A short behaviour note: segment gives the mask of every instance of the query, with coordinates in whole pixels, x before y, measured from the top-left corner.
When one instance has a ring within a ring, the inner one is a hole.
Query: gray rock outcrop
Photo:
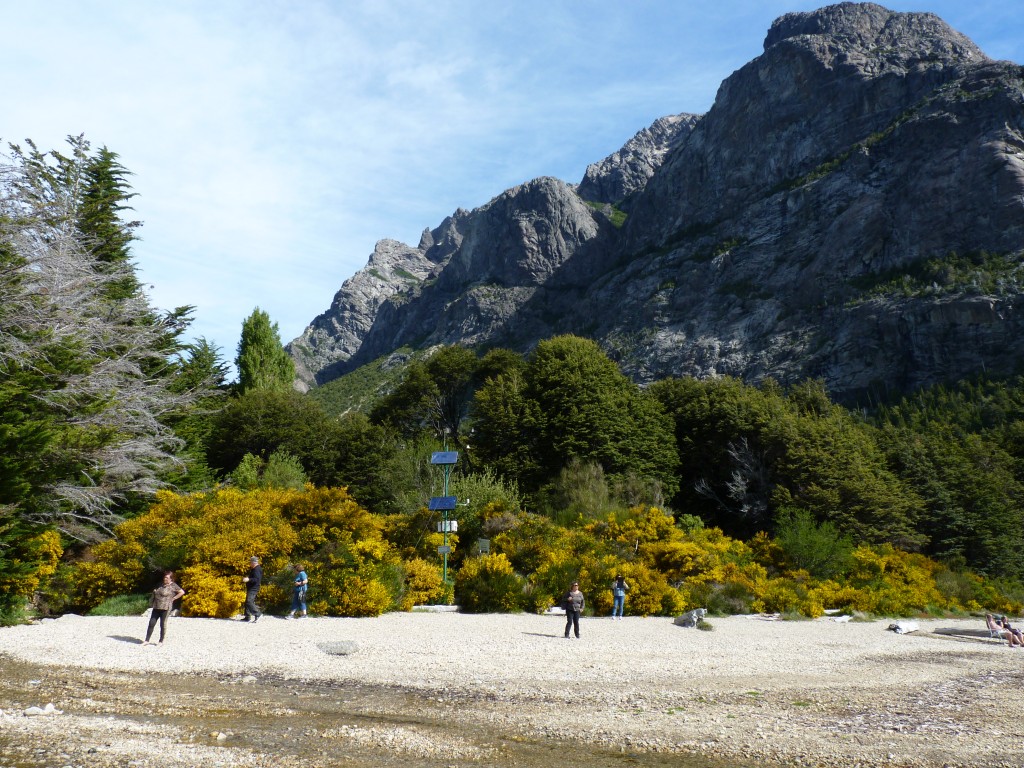
[[[701,115],[684,113],[657,119],[651,126],[641,130],[619,150],[608,157],[588,167],[578,189],[579,194],[584,200],[613,204],[619,203],[645,187],[647,183],[664,161],[666,155],[682,143],[689,135]]]

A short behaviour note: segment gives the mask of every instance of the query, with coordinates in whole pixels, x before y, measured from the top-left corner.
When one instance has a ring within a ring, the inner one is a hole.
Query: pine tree
[[[87,141],[70,138],[71,154],[42,153],[29,141],[27,151],[13,145],[11,161],[0,170],[0,390],[7,405],[1,419],[9,428],[0,428],[0,452],[6,455],[1,503],[25,525],[55,526],[68,535],[85,540],[96,538],[120,521],[122,505],[130,498],[162,486],[161,474],[179,461],[175,455],[180,443],[166,423],[171,414],[180,413],[196,398],[195,390],[171,391],[183,311],[161,320],[140,291],[124,289],[137,284],[132,266],[123,247],[105,242],[101,227],[94,226],[92,235],[82,230],[102,220],[100,204],[86,205],[86,195],[104,173],[113,172],[119,191],[105,199],[116,209],[130,196],[109,153],[91,156]],[[90,181],[90,166],[99,174]]]
[[[243,323],[236,361],[239,377],[238,383],[241,393],[254,389],[291,389],[295,376],[294,363],[281,345],[277,323],[272,323],[268,314],[257,307]]]

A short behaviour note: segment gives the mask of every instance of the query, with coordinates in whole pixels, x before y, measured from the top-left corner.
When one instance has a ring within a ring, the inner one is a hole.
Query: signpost
[[[443,583],[448,584],[447,568],[448,558],[451,548],[448,544],[448,533],[457,531],[457,521],[449,520],[449,513],[455,510],[457,503],[457,497],[448,495],[448,484],[451,467],[458,462],[458,452],[452,451],[437,451],[431,455],[431,464],[441,466],[443,470],[443,496],[430,498],[429,509],[433,511],[441,511],[443,516],[442,522],[438,524],[438,529],[443,535],[444,546],[438,547],[438,551],[443,557]]]

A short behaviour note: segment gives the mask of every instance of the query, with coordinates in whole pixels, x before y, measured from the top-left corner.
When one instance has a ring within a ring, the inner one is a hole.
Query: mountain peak
[[[874,3],[843,2],[810,12],[794,12],[783,15],[774,22],[766,35],[763,48],[766,52],[778,43],[796,38],[815,37],[827,39],[851,54],[856,52],[873,55],[891,56],[902,53],[913,59],[951,62],[962,60],[977,62],[987,58],[981,50],[968,38],[955,30],[934,14],[915,12],[895,12]]]

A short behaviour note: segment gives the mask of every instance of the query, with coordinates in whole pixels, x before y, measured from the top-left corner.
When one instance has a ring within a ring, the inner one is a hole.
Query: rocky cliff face
[[[586,200],[611,204],[617,204],[644,188],[649,180],[662,164],[666,155],[686,140],[701,116],[694,114],[683,113],[658,119],[650,126],[641,130],[618,151],[603,160],[589,166],[577,190],[579,195]]]
[[[305,381],[321,383],[404,345],[418,347],[437,344],[502,345],[524,350],[554,333],[572,332],[596,338],[640,382],[672,375],[735,375],[750,380],[822,377],[836,395],[851,397],[868,389],[902,390],[979,371],[1011,372],[1024,356],[1024,268],[1024,70],[1014,63],[990,61],[974,44],[931,14],[895,13],[874,4],[843,3],[810,13],[787,14],[771,25],[762,54],[724,81],[708,114],[667,117],[641,132],[620,151],[591,167],[577,189],[553,179],[536,180],[505,193],[477,210],[457,212],[414,248],[383,240],[366,267],[342,286],[331,308],[289,346]]]

